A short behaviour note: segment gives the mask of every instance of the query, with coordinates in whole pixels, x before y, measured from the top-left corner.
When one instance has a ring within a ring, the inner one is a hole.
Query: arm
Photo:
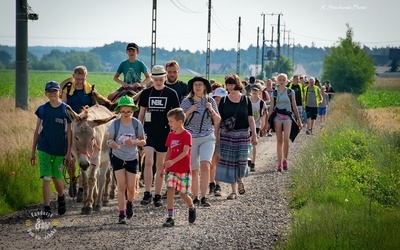
[[[62,102],[67,103],[67,95],[63,90],[62,95]]]
[[[165,168],[169,168],[170,167],[185,157],[189,152],[190,146],[188,145],[184,145],[183,151],[178,156],[173,159],[166,160],[164,164]],[[169,158],[169,154],[167,150],[168,156]]]
[[[32,150],[30,160],[30,162],[32,166],[36,165],[36,150],[38,142],[39,132],[40,125],[41,123],[41,119],[39,118],[37,118],[36,127],[34,133],[33,139]]]
[[[144,124],[144,119],[146,111],[146,107],[144,107],[140,106],[140,108],[138,116],[138,120],[143,124]]]
[[[212,104],[213,103],[207,102],[206,105],[206,107],[209,111],[212,119],[214,123],[215,124],[220,123],[221,119],[220,115],[219,114],[215,104],[215,110],[214,108]]]
[[[253,145],[257,145],[257,136],[255,123],[254,118],[253,116],[248,116],[248,121],[250,129],[252,134],[251,143]]]
[[[120,72],[116,72],[113,78],[114,80],[115,81],[120,84],[124,87],[126,88],[129,87],[129,84],[126,83],[120,80],[119,77],[121,74]]]
[[[150,75],[147,71],[145,74],[144,72],[145,80],[141,82],[142,87],[146,87],[145,88],[150,85],[151,79]]]
[[[294,111],[296,120],[297,120],[298,124],[298,125],[300,128],[300,129],[302,128],[301,117],[300,115],[296,104],[295,95],[293,95],[291,96],[292,100],[292,110]]]
[[[71,150],[72,146],[72,123],[68,123],[70,124],[67,124],[67,144],[68,142],[66,158],[67,162],[72,162],[72,154]]]

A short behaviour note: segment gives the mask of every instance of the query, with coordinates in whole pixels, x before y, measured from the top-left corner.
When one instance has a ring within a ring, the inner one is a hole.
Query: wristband
[[[107,145],[108,145],[115,140],[111,139],[108,139],[107,141]]]

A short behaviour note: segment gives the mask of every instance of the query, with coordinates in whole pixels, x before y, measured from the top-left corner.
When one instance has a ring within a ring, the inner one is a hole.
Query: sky
[[[281,13],[281,44],[299,44],[303,46],[329,47],[337,44],[340,37],[345,37],[347,22],[353,29],[355,41],[370,47],[400,47],[400,33],[396,27],[398,23],[398,12],[400,8],[400,0],[302,0],[212,0],[210,49],[247,49],[250,45],[257,46],[257,28],[259,28],[259,43],[261,47],[263,34],[263,14],[265,14],[265,36],[266,44],[270,45],[272,27],[274,26],[274,40],[276,40],[278,17]],[[28,46],[98,47],[118,41],[123,42],[134,42],[141,46],[151,46],[152,30],[152,0],[28,0],[28,4],[39,17],[37,21],[28,21]],[[157,0],[156,47],[169,50],[176,49],[207,51],[208,11],[208,0]],[[0,0],[0,45],[15,46],[15,10],[16,0]],[[239,16],[241,20],[240,44],[238,42]]]

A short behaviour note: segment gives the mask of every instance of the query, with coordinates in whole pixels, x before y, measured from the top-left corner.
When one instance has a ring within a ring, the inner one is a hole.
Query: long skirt
[[[220,131],[220,159],[217,166],[215,180],[231,184],[236,183],[238,178],[248,177],[247,157],[248,153],[248,145],[250,142],[249,132],[248,129],[243,129],[241,130],[236,130],[227,132],[223,130]]]

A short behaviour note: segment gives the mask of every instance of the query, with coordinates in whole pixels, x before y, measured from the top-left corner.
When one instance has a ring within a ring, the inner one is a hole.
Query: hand
[[[195,104],[191,106],[189,110],[191,114],[192,113],[194,112],[197,111],[197,104],[196,106]]]
[[[131,86],[127,83],[123,82],[122,85],[124,88],[128,88]]]
[[[252,134],[251,140],[251,144],[254,146],[256,146],[258,143],[257,135],[255,134],[256,133]]]
[[[167,168],[171,167],[173,164],[174,163],[170,160],[164,162],[164,167]]]
[[[128,146],[132,146],[136,145],[136,140],[128,139],[124,141],[123,144],[123,145]]]
[[[109,146],[110,148],[115,149],[120,149],[120,146],[115,143],[117,142],[113,141],[109,144]]]
[[[206,102],[206,108],[210,110],[211,113],[213,111],[212,106],[213,105],[209,102]]]
[[[32,166],[35,166],[36,164],[36,153],[32,153],[30,158],[30,162]]]

